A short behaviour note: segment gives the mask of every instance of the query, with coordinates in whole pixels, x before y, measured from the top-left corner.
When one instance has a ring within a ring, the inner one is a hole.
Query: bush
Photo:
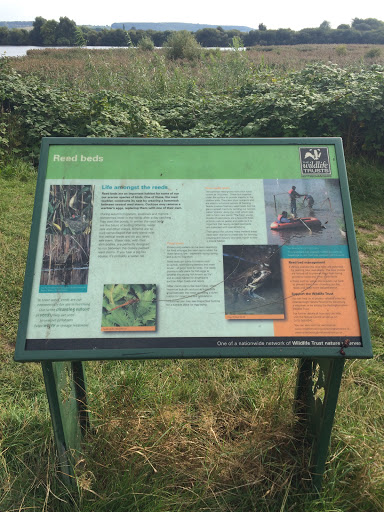
[[[381,52],[379,48],[373,48],[371,49],[365,53],[365,58],[367,58],[372,59],[380,56],[381,54]]]
[[[165,44],[167,58],[171,60],[181,59],[194,60],[199,59],[201,54],[201,47],[192,34],[185,30],[174,32],[169,36]]]
[[[0,178],[9,179],[16,179],[22,182],[25,182],[36,178],[36,170],[31,163],[15,157],[11,156],[6,162],[0,162]]]
[[[65,81],[52,81],[29,74],[21,75],[0,64],[0,159],[14,155],[38,155],[41,138],[45,136],[156,137],[282,137],[339,136],[343,138],[347,154],[369,153],[384,158],[384,66],[375,65],[364,68],[344,68],[331,64],[313,64],[299,71],[282,73],[270,68],[258,69],[250,67],[244,52],[229,52],[225,59],[209,52],[199,65],[188,66],[185,60],[181,66],[174,62],[167,62],[161,51],[147,57],[142,54],[139,63],[149,61],[152,87],[138,91],[144,98],[124,94],[122,84],[114,91],[106,80],[96,92],[77,88],[68,88]],[[175,44],[167,49],[187,59],[187,42],[193,41],[192,47],[200,53],[200,47],[188,32],[171,34]],[[192,68],[198,73],[207,72],[206,87],[199,86],[190,72]]]
[[[138,47],[140,50],[147,51],[153,51],[154,49],[154,43],[150,37],[146,36],[145,36],[141,38],[138,43]]]
[[[111,91],[102,90],[94,93],[81,91],[68,90],[65,86],[48,86],[39,79],[31,76],[26,79],[15,72],[0,74],[0,141],[3,153],[7,151],[7,145],[11,146],[13,151],[35,156],[39,154],[41,138],[46,136],[69,137],[165,137],[167,133],[153,117],[148,108],[146,100]]]
[[[344,45],[338,45],[335,50],[337,55],[339,56],[343,56],[347,55],[347,49],[346,45],[342,44]]]

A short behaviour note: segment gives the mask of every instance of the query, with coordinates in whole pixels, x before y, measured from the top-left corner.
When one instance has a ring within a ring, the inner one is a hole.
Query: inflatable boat
[[[321,227],[321,221],[316,218],[312,217],[301,217],[303,218],[291,219],[291,222],[285,223],[280,223],[276,221],[273,222],[270,227],[273,230],[301,229],[304,228],[317,229]]]

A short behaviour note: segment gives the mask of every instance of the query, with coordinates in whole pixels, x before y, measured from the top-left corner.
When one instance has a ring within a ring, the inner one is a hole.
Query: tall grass
[[[29,51],[27,56],[12,60],[12,67],[22,74],[38,76],[53,84],[57,83],[87,91],[97,91],[101,89],[115,90],[122,93],[149,98],[167,95],[185,95],[195,88],[198,93],[203,93],[208,90],[213,93],[225,93],[246,82],[256,74],[270,70],[283,73],[304,68],[306,65],[318,62],[333,62],[343,67],[353,65],[361,66],[375,64],[384,64],[384,55],[380,52],[371,58],[366,57],[368,51],[378,49],[380,45],[348,45],[345,52],[340,52],[339,45],[304,45],[300,46],[255,47],[247,51],[233,51],[203,50],[200,59],[191,62],[185,59],[175,61],[167,59],[164,49],[151,52],[144,52],[131,48],[104,50],[68,49],[55,50],[49,49]]]

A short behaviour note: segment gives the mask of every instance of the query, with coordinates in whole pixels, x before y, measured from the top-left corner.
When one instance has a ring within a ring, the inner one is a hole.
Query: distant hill
[[[189,23],[163,22],[164,23],[128,22],[121,23],[114,23],[111,25],[112,29],[124,29],[129,30],[133,27],[139,30],[143,30],[166,31],[166,30],[175,31],[186,30],[190,32],[195,32],[202,29],[207,28],[217,28],[218,25],[197,24]],[[245,26],[219,25],[226,31],[231,30],[238,30],[241,32],[248,32],[255,29]]]
[[[106,28],[107,29],[111,28],[113,29],[124,28],[129,31],[134,26],[137,30],[172,31],[176,31],[185,30],[193,32],[206,28],[217,28],[218,25],[197,24],[189,23],[163,22],[164,23],[138,22],[126,22],[122,23],[114,23],[110,26],[103,26],[83,25],[93,29],[98,30]],[[0,21],[0,26],[6,27],[9,29],[19,28],[30,29],[33,27],[33,21]],[[238,30],[241,32],[248,32],[255,29],[245,26],[224,25],[220,26],[226,31],[231,30]]]
[[[0,21],[0,26],[4,26],[8,28],[8,29],[19,28],[23,28],[25,29],[32,28],[33,24],[33,21]]]

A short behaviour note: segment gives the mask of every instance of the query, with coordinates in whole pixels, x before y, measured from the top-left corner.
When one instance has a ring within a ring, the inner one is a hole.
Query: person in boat
[[[314,200],[312,196],[310,195],[305,195],[304,198],[303,202],[307,201],[307,204],[309,208],[312,208],[314,204]]]
[[[303,196],[303,194],[298,194],[300,193],[296,192],[296,188],[297,187],[293,186],[292,187],[288,193],[289,193],[290,199],[291,205],[290,203],[291,211],[291,212],[296,219],[297,216],[297,210],[296,199]]]
[[[288,223],[293,222],[291,221],[293,220],[288,218],[288,213],[285,211],[283,211],[279,216],[278,214],[277,222],[280,223]]]

